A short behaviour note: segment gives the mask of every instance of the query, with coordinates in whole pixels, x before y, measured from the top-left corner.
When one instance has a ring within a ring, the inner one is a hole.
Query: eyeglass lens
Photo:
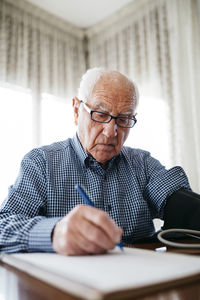
[[[113,117],[108,114],[103,113],[94,111],[92,111],[92,119],[95,121],[102,123],[107,123],[111,121],[112,118]],[[115,118],[117,125],[118,125],[122,127],[133,127],[136,121],[134,119],[125,117],[117,117]]]

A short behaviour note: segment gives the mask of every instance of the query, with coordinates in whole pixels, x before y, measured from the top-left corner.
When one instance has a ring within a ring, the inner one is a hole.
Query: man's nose
[[[115,119],[112,119],[109,123],[105,123],[103,124],[104,128],[103,130],[103,134],[108,137],[113,137],[117,136],[117,123],[116,125]]]

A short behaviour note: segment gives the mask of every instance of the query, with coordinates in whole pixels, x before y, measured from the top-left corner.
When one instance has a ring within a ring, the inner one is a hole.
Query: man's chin
[[[98,162],[103,165],[105,164],[115,156],[116,156],[116,154],[113,150],[113,152],[109,151],[111,152],[106,152],[106,153],[102,151],[102,153],[98,153],[98,155],[95,155],[93,156],[97,162],[98,160]]]
[[[118,155],[118,150],[117,152],[116,146],[112,145],[98,144],[90,153],[91,156],[97,161],[101,164],[105,164],[114,157]]]

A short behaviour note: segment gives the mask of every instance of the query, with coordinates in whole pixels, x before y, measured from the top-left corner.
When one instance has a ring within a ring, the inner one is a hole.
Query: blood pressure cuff
[[[163,230],[168,229],[174,228],[187,229],[200,230],[200,195],[193,192],[189,190],[184,189],[180,189],[174,193],[167,199],[166,204],[164,210],[164,224],[162,228]]]

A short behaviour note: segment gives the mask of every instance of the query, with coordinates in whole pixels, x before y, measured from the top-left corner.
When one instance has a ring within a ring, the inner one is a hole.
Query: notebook
[[[160,253],[148,250],[144,250],[131,248],[124,248],[123,252],[116,248],[106,254],[98,255],[76,256],[63,256],[58,254],[46,253],[10,254],[2,253],[0,258],[4,263],[8,264],[68,293],[83,299],[101,300],[104,299],[125,299],[131,295],[136,296],[154,289],[158,290],[167,286],[172,285],[178,280],[186,283],[191,277],[200,278],[200,261],[199,257],[180,254],[168,253]]]

